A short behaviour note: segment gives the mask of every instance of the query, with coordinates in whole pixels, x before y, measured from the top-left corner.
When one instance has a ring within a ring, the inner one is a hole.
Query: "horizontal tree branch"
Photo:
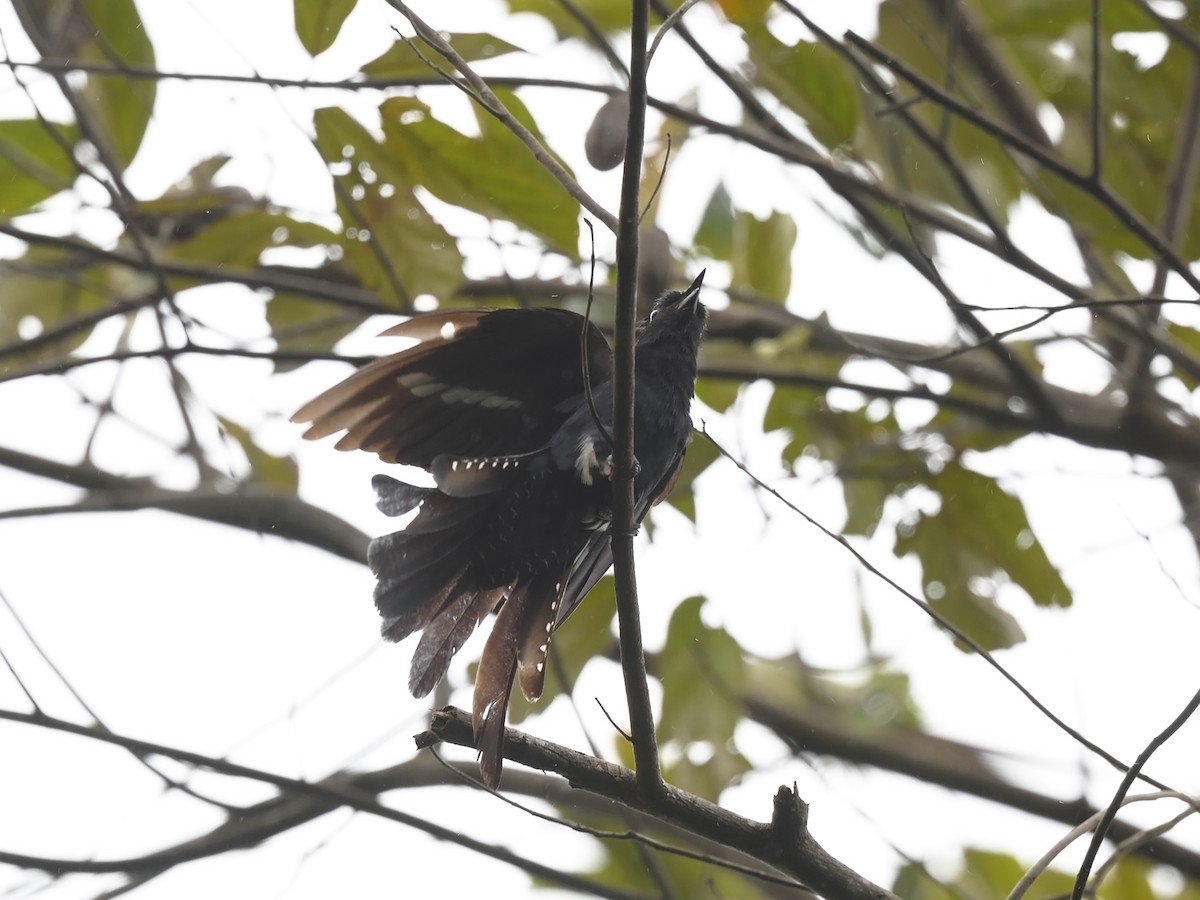
[[[511,729],[505,731],[504,755],[507,759],[537,769],[551,771],[565,778],[573,787],[593,793],[706,838],[716,840],[796,878],[818,894],[844,900],[899,900],[889,891],[871,883],[828,854],[810,834],[806,826],[807,806],[790,788],[781,787],[776,795],[771,823],[751,821],[668,784],[662,793],[649,800],[639,791],[634,771]],[[416,737],[418,747],[428,747],[442,741],[466,747],[475,747],[470,715],[452,706],[433,713],[430,731]]]
[[[128,749],[138,754],[162,756],[218,773],[265,783],[291,794],[310,798],[316,804],[296,813],[294,825],[344,806],[414,828],[437,839],[457,845],[524,870],[534,876],[562,886],[612,900],[648,900],[644,894],[607,886],[522,856],[502,847],[489,844],[388,806],[356,788],[351,775],[339,772],[319,782],[308,782],[167,745],[146,741],[40,714],[0,709],[0,719],[76,735]],[[51,858],[0,850],[0,863],[59,874],[70,872],[98,874],[128,874],[136,878],[139,872],[157,873],[171,866],[212,855],[211,835],[159,853],[121,860],[79,860]],[[244,846],[258,842],[254,831],[240,831],[235,821],[230,823],[226,838],[240,840]],[[283,819],[288,813],[276,810]]]
[[[89,498],[76,509],[60,508],[55,511],[102,512],[156,509],[306,543],[355,562],[365,562],[368,536],[340,518],[293,495],[244,484],[229,493],[214,491],[179,491],[158,487],[148,479],[118,476],[89,465],[71,465],[0,446],[0,466],[83,488],[90,492]]]

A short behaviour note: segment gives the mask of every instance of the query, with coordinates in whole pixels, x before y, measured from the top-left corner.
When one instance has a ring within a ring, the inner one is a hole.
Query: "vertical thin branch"
[[[653,798],[664,792],[645,669],[633,552],[633,539],[636,525],[634,507],[634,358],[638,256],[639,196],[647,94],[648,0],[635,0],[632,5],[629,112],[617,237],[616,291],[617,299],[615,323],[613,421],[614,440],[612,545],[622,665],[628,703],[639,793],[645,798]]]
[[[1103,125],[1101,91],[1101,0],[1091,0],[1091,124],[1092,162],[1091,179],[1099,183],[1102,171],[1102,139]]]

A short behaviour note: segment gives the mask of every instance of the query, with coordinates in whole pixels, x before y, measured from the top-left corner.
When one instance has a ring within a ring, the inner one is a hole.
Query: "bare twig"
[[[746,854],[796,878],[818,894],[850,900],[896,900],[895,895],[865,879],[829,855],[813,838],[804,823],[804,806],[791,789],[781,787],[775,798],[775,811],[769,824],[746,819],[696,796],[669,785],[655,798],[645,798],[633,771],[508,728],[505,738],[505,757],[532,768],[556,772],[576,788],[596,793],[646,814]],[[447,707],[433,714],[430,732],[417,736],[418,746],[424,748],[441,741],[467,747],[474,747],[469,715],[453,707]]]
[[[158,873],[177,864],[227,851],[231,848],[253,846],[291,826],[305,822],[343,806],[406,826],[520,869],[538,878],[587,894],[614,900],[651,900],[642,893],[614,888],[522,856],[506,848],[483,842],[381,803],[355,776],[341,771],[319,782],[305,781],[187,750],[108,732],[53,717],[0,709],[0,719],[75,735],[121,747],[143,755],[160,756],[211,771],[274,786],[284,794],[280,799],[305,802],[276,805],[269,819],[256,818],[245,828],[235,817],[209,834],[161,852],[125,859],[101,860],[79,860],[48,858],[0,850],[0,863],[55,873]]]
[[[1035,881],[1048,867],[1058,855],[1077,839],[1095,828],[1104,816],[1104,811],[1098,811],[1080,823],[1065,835],[1032,866],[1024,874],[1008,895],[1006,900],[1021,900]],[[1198,808],[1196,799],[1175,791],[1158,791],[1124,797],[1121,802],[1122,807],[1130,804],[1171,798],[1181,800],[1191,806],[1190,815]]]
[[[1119,770],[1129,773],[1133,768],[1090,740],[1055,714],[997,660],[993,655],[921,598],[904,588],[872,563],[843,536],[834,532],[816,520],[759,478],[740,461],[721,446],[703,427],[700,432],[715,448],[753,481],[814,527],[848,551],[864,568],[921,609],[930,619],[981,658],[1011,684],[1045,717],[1074,740]],[[1163,790],[1173,790],[1168,786],[1139,772],[1134,775]]]
[[[1200,691],[1197,691],[1173,721],[1150,741],[1127,770],[1110,803],[1097,824],[1091,841],[1079,869],[1071,895],[1071,900],[1081,900],[1087,886],[1089,876],[1096,857],[1112,823],[1134,781],[1141,776],[1141,771],[1154,752],[1181,728],[1200,706]]]
[[[661,41],[682,19],[685,15],[699,0],[686,0],[661,23],[655,34],[646,57],[646,66],[650,65]]]
[[[440,53],[463,77],[473,90],[483,108],[509,129],[529,150],[534,157],[560,184],[570,195],[614,233],[618,231],[617,218],[589,195],[532,133],[512,115],[487,84],[436,30],[430,27],[401,0],[386,1],[405,16],[421,38]]]
[[[1102,64],[1101,17],[1101,0],[1091,0],[1090,27],[1091,101],[1090,115],[1092,156],[1090,178],[1097,184],[1101,183],[1103,163],[1103,103],[1101,94]]]
[[[647,0],[634,0],[632,12],[628,125],[627,129],[617,239],[615,343],[614,352],[613,430],[614,436],[612,548],[623,673],[629,710],[639,794],[647,801],[660,796],[665,789],[660,769],[654,722],[645,669],[632,541],[636,530],[634,494],[634,367],[639,224],[639,199],[645,123],[646,98]]]

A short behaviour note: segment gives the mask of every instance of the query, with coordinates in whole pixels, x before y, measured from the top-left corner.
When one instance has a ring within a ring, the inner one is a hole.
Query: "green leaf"
[[[409,98],[394,98],[385,101],[381,108],[386,150],[405,165],[413,184],[419,184],[444,202],[465,208],[490,218],[507,220],[545,241],[548,246],[572,259],[578,259],[579,206],[509,130],[488,113],[475,108],[481,137],[471,138],[433,118],[427,106]],[[544,144],[535,123],[512,92],[496,91],[508,110]]]
[[[249,430],[243,426],[222,416],[217,416],[223,431],[239,445],[245,455],[250,468],[250,480],[255,483],[285,493],[294,494],[298,486],[298,467],[295,458],[275,456],[265,451],[254,442]]]
[[[791,288],[791,255],[797,236],[797,227],[790,215],[773,211],[766,220],[760,220],[747,212],[737,212],[735,218],[732,258],[733,270],[732,283],[749,286],[761,297],[782,302],[786,300]]]
[[[873,535],[881,520],[886,500],[895,493],[895,486],[889,479],[868,476],[858,477],[851,473],[843,475],[841,479],[843,494],[847,509],[847,518],[842,530],[843,534]]]
[[[344,241],[346,263],[356,272],[363,285],[376,290],[400,308],[408,310],[414,297],[424,294],[442,297],[452,294],[463,281],[463,259],[453,238],[422,205],[413,191],[409,172],[402,163],[415,161],[395,156],[391,148],[376,141],[360,124],[339,108],[318,109],[315,118],[318,148],[334,172],[338,210],[346,229]]]
[[[398,40],[384,53],[361,68],[362,73],[368,77],[382,79],[427,76],[431,71],[427,60],[444,71],[450,71],[450,67],[434,49],[417,36],[411,39],[426,59],[422,59],[407,42]],[[462,58],[469,62],[487,61],[514,52],[525,52],[523,48],[486,33],[453,33],[444,36]]]
[[[773,36],[765,25],[747,23],[743,29],[756,84],[770,91],[794,112],[803,118],[815,138],[828,148],[850,142],[854,136],[859,116],[858,99],[854,81],[846,63],[825,45],[801,40],[793,46],[786,45]]]
[[[891,887],[895,893],[910,900],[962,900],[966,898],[1004,897],[1026,872],[1027,866],[1011,855],[970,847],[964,850],[958,873],[951,878],[935,880],[922,865],[915,863],[908,864],[901,869]],[[1033,883],[1025,896],[1031,900],[1047,900],[1069,896],[1074,882],[1074,875],[1047,868]],[[1115,893],[1108,894],[1109,898],[1132,896]],[[1107,896],[1102,889],[1100,897]]]
[[[294,0],[294,13],[296,33],[304,47],[310,55],[317,56],[333,44],[345,20],[356,4],[357,0]]]
[[[285,214],[256,209],[220,218],[200,230],[192,237],[167,249],[166,255],[174,259],[244,267],[258,266],[263,251],[282,246],[305,247],[341,244],[341,236],[323,226],[295,219]]]
[[[85,88],[75,94],[91,114],[91,123],[99,132],[85,137],[103,142],[113,154],[119,166],[127,166],[133,160],[140,146],[153,110],[157,84],[155,79],[130,77],[124,74],[108,75],[88,74]],[[156,68],[153,47],[146,33],[133,0],[80,0],[77,12],[90,26],[88,42],[78,51],[75,58],[85,61],[152,69]]]
[[[611,840],[602,842],[603,861],[586,873],[590,880],[618,889],[622,896],[632,892],[640,896],[687,898],[761,900],[773,896],[762,889],[761,884],[726,867],[701,859],[691,859],[672,853],[655,853],[653,871],[648,868],[645,853],[637,847],[634,841]],[[578,805],[560,810],[563,815],[573,821],[579,821],[599,830],[624,832],[629,830],[629,818],[587,816]],[[544,880],[536,880],[538,884],[555,887]]]
[[[296,351],[316,354],[330,352],[339,340],[351,332],[362,323],[362,313],[327,301],[286,293],[276,293],[266,304],[266,318],[277,347],[280,351]],[[276,361],[275,372],[283,372],[296,368],[304,363]]]
[[[64,149],[72,146],[78,138],[78,130],[75,126],[47,125],[37,120],[0,121],[0,189],[0,216],[10,218],[27,212],[45,199],[71,187],[78,172],[70,153]],[[48,129],[53,129],[58,135],[57,139]]]
[[[731,199],[723,183],[718,183],[711,196],[692,241],[697,250],[706,254],[717,260],[731,261],[733,252],[734,212]]]
[[[1068,606],[1071,601],[1071,593],[1033,535],[1020,500],[1004,492],[994,479],[969,470],[954,460],[939,474],[929,476],[924,482],[942,496],[942,508],[936,514],[920,514],[914,525],[899,530],[895,547],[897,557],[914,552],[922,564],[924,589],[931,605],[988,650],[1013,646],[1025,638],[1017,621],[994,602],[998,586],[1005,579],[1022,588],[1039,605]]]
[[[734,731],[742,715],[741,698],[745,681],[745,666],[738,642],[722,629],[710,628],[701,621],[700,612],[704,602],[703,597],[692,597],[682,602],[673,613],[664,646],[658,657],[657,673],[663,688],[662,713],[658,726],[659,741],[668,754],[679,753],[679,759],[668,770],[671,783],[715,800],[724,788],[749,769],[749,764],[733,745]],[[704,751],[707,758],[694,762],[691,754]]]
[[[697,382],[695,388],[695,396],[716,412],[725,412],[739,398],[742,382],[732,379],[724,379],[708,377],[700,377]]]
[[[569,7],[558,0],[508,0],[508,7],[512,13],[532,13],[544,19],[554,28],[559,41],[572,37],[590,39],[589,32],[574,13],[576,11],[594,27],[607,35],[630,28],[631,10],[627,0],[575,0]]]
[[[148,276],[135,274],[122,267],[95,262],[93,258],[60,248],[31,246],[20,258],[0,261],[0,346],[17,345],[25,336],[33,336],[51,328],[62,326],[77,318],[104,308],[109,302],[153,290],[153,280]],[[76,328],[68,328],[61,338],[22,355],[20,360],[42,362],[64,359],[90,335],[96,323],[87,318]],[[9,371],[10,359],[0,362],[0,371]]]
[[[967,175],[987,212],[1005,224],[1010,206],[1029,185],[1008,150],[989,135],[955,117],[948,118],[936,103],[909,103],[917,94],[902,81],[892,100],[906,104],[898,111],[894,103],[871,96],[855,137],[854,151],[877,170],[887,187],[904,193],[913,192],[947,204],[966,215],[979,218],[981,212],[964,196],[945,162],[906,125],[906,115],[919,121]],[[877,44],[934,84],[952,84],[959,99],[996,121],[1009,121],[1008,110],[999,108],[987,73],[948,49],[944,24],[922,0],[885,0],[880,6]],[[944,68],[948,57],[957,60],[952,78]],[[908,224],[895,225],[900,234],[907,234]]]

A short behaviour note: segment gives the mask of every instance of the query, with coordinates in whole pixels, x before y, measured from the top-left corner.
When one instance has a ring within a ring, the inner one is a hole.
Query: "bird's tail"
[[[507,702],[518,671],[524,695],[532,701],[540,696],[544,682],[546,656],[559,609],[570,580],[554,569],[522,574],[503,584],[485,584],[469,562],[473,545],[487,537],[484,533],[504,475],[520,466],[504,467],[504,457],[497,461],[474,461],[469,470],[462,459],[456,469],[448,459],[432,466],[439,487],[419,488],[380,474],[373,479],[381,512],[394,516],[417,513],[403,530],[377,538],[369,546],[368,561],[377,578],[375,602],[383,618],[382,631],[385,638],[397,642],[417,631],[423,631],[410,668],[409,688],[415,697],[427,695],[447,672],[451,659],[491,610],[500,610],[483,651],[475,683],[473,722],[484,782],[494,789],[500,781]]]
[[[379,509],[392,517],[418,512],[403,530],[374,539],[368,549],[368,563],[376,576],[375,601],[382,618],[382,634],[389,641],[399,641],[419,630],[424,631],[413,658],[408,687],[416,697],[427,695],[444,675],[453,656],[504,593],[478,589],[460,550],[475,541],[484,521],[490,498],[451,498],[435,488],[416,487],[380,474],[373,479]]]

